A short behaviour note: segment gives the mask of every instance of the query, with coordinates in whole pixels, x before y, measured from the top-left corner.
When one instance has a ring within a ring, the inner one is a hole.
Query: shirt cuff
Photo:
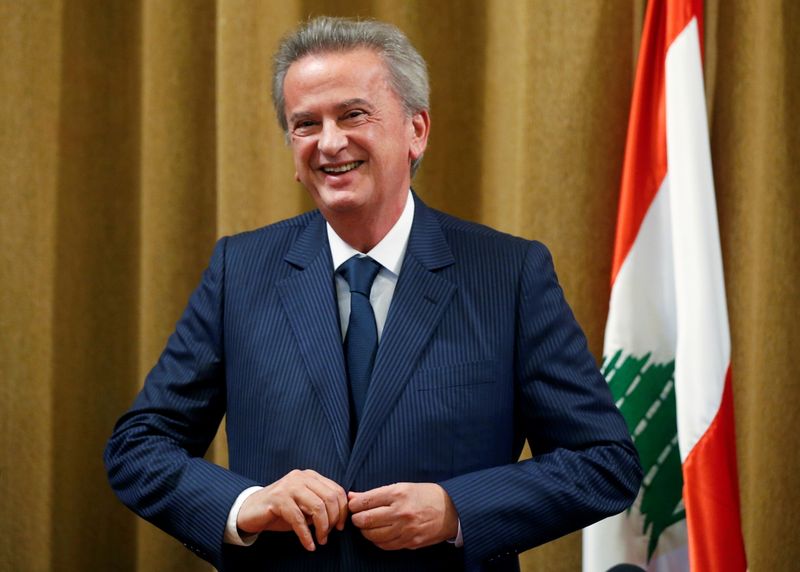
[[[452,543],[455,547],[459,548],[463,547],[463,538],[461,524],[460,519],[458,519],[458,526],[457,535],[455,539],[451,539],[446,542]]]
[[[258,533],[240,535],[237,525],[238,514],[243,504],[247,498],[256,492],[260,491],[264,487],[254,486],[246,489],[237,497],[229,513],[224,534],[223,541],[229,544],[241,546],[250,546],[256,541],[259,535]],[[460,533],[460,524],[459,526],[459,535]]]

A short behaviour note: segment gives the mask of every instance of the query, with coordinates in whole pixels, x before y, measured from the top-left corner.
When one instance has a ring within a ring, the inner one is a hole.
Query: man
[[[119,420],[105,454],[110,481],[122,501],[219,568],[229,570],[518,570],[517,553],[627,508],[639,488],[640,468],[626,429],[558,285],[546,248],[429,209],[410,190],[410,180],[422,157],[430,128],[426,63],[396,28],[381,23],[322,18],[308,22],[282,43],[275,60],[273,99],[293,152],[296,176],[312,196],[319,210],[254,231],[219,240],[201,283],[131,410]],[[226,412],[230,471],[201,459]],[[534,458],[516,463],[527,437]]]

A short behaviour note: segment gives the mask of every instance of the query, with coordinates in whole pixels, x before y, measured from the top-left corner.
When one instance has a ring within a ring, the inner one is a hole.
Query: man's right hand
[[[237,519],[237,526],[240,530],[250,534],[266,531],[286,531],[293,530],[304,547],[309,551],[315,551],[315,544],[308,524],[314,524],[317,541],[320,545],[326,544],[329,533],[334,527],[343,531],[348,513],[346,492],[340,485],[312,470],[293,470],[282,478],[248,497],[240,508]]]

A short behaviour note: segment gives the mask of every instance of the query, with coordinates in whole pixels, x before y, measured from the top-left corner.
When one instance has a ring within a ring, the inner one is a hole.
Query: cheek
[[[309,169],[309,163],[313,149],[313,144],[305,141],[300,142],[294,142],[292,145],[292,152],[295,169],[299,172]]]

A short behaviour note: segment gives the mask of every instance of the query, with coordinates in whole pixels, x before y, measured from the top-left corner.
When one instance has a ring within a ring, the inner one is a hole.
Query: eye
[[[292,132],[297,135],[305,135],[311,133],[318,122],[311,120],[300,120],[295,123],[292,128]]]
[[[341,119],[352,122],[360,119],[366,116],[366,111],[359,109],[353,109],[345,112]]]

